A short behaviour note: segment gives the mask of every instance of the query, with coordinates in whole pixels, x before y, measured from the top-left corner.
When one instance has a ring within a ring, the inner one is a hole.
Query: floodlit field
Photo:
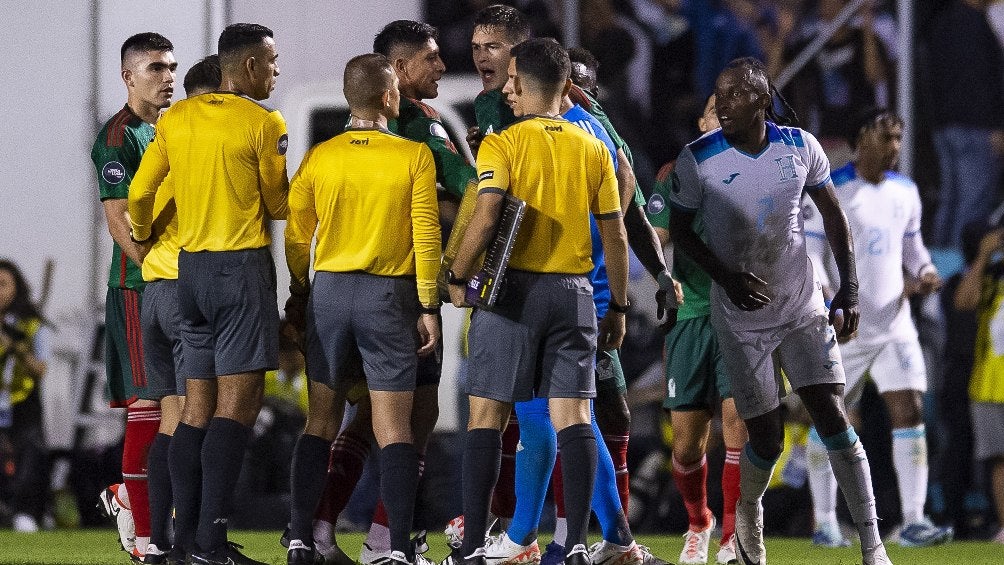
[[[0,531],[0,565],[41,564],[128,564],[128,558],[117,546],[117,536],[112,529],[98,530],[67,530],[34,534],[15,534],[8,530]],[[905,549],[895,545],[889,546],[889,553],[895,565],[999,565],[1004,563],[1004,546],[987,543],[957,542],[944,546],[925,549]],[[812,547],[808,539],[767,538],[769,563],[776,565],[847,565],[861,564],[859,550],[855,547],[844,549],[821,549]],[[231,534],[231,539],[245,546],[245,553],[253,558],[277,565],[286,564],[285,551],[279,544],[279,532],[258,532],[238,531]],[[638,541],[649,546],[655,555],[674,562],[682,546],[682,536],[641,536]],[[338,541],[350,556],[356,556],[363,540],[363,534],[341,534]],[[444,536],[429,534],[430,557],[437,560],[446,556]],[[716,547],[713,539],[711,556],[713,564]],[[545,534],[542,541],[549,539]]]

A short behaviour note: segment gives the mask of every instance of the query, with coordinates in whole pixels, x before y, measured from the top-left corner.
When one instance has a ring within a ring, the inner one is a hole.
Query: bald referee
[[[594,359],[597,344],[606,349],[618,348],[624,336],[624,313],[627,309],[627,246],[613,161],[602,142],[560,117],[560,103],[570,87],[568,54],[554,39],[531,39],[514,46],[505,91],[519,120],[499,132],[486,135],[478,151],[479,192],[473,217],[449,274],[451,300],[457,307],[464,304],[464,283],[476,272],[475,259],[485,250],[507,194],[526,201],[528,207],[506,273],[504,293],[493,310],[477,309],[471,321],[469,378],[470,416],[463,471],[465,531],[462,562],[484,564],[485,517],[501,459],[501,433],[515,402],[546,396],[563,463],[564,490],[568,523],[566,564],[584,565],[590,561],[585,545],[597,458],[596,440],[590,424],[590,399],[595,396]],[[611,296],[610,309],[598,331],[589,274],[592,269],[589,212],[596,218],[606,257]]]
[[[130,212],[134,240],[142,241],[150,237],[153,203],[160,183],[170,170],[174,183],[179,228],[178,291],[187,400],[170,448],[169,458],[176,509],[176,542],[192,554],[191,563],[200,565],[259,563],[241,554],[226,538],[227,520],[246,447],[261,404],[265,371],[278,367],[278,318],[275,271],[270,251],[269,220],[286,218],[288,191],[285,156],[287,144],[286,125],[280,113],[258,102],[268,98],[279,72],[273,31],[259,24],[228,25],[219,38],[218,51],[222,72],[221,91],[183,100],[158,121],[157,133],[130,189]]]
[[[295,448],[292,466],[292,511],[288,564],[312,565],[317,557],[312,538],[312,517],[323,489],[330,445],[339,430],[340,418],[334,418],[340,397],[334,393],[347,373],[345,367],[361,356],[372,405],[372,427],[380,450],[380,493],[388,514],[392,548],[376,562],[405,565],[417,562],[409,538],[419,473],[411,419],[419,356],[432,355],[440,337],[438,292],[436,286],[441,247],[436,188],[436,167],[431,150],[424,144],[393,135],[387,129],[388,120],[397,118],[400,99],[397,77],[387,56],[371,53],[352,58],[345,68],[344,93],[352,112],[347,131],[311,149],[291,182],[289,220],[286,231],[286,252],[292,283],[291,305],[302,304],[302,296],[309,295],[306,310],[307,373],[310,378],[310,405],[306,427]],[[317,232],[313,285],[308,282],[311,241]]]

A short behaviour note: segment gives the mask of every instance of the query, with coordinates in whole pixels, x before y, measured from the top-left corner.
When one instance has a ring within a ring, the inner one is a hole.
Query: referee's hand
[[[602,350],[611,350],[620,348],[625,334],[625,314],[609,310],[606,314],[599,322],[597,340],[597,347]]]
[[[435,351],[438,342],[441,336],[441,331],[438,317],[434,314],[420,314],[417,325],[417,327],[421,340],[421,345],[416,353],[421,357],[427,356]]]

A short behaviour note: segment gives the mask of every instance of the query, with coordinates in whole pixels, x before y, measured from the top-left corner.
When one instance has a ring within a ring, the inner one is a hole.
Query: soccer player
[[[739,462],[741,449],[747,438],[745,427],[738,415],[719,346],[710,322],[711,310],[710,302],[711,280],[687,255],[680,253],[674,257],[673,276],[683,285],[685,300],[679,310],[676,324],[668,333],[665,340],[667,392],[664,407],[669,411],[673,430],[673,478],[687,510],[689,525],[679,560],[680,565],[703,564],[707,562],[710,538],[716,524],[715,518],[707,503],[707,445],[714,408],[720,397],[723,435],[726,451],[721,483],[723,496],[722,533],[716,558],[718,565],[736,561],[734,541],[736,503],[739,496]],[[673,163],[667,163],[660,171],[647,206],[648,216],[664,245],[669,242],[670,208],[667,204],[673,193]],[[711,95],[698,122],[698,129],[704,134],[719,128],[715,107],[715,96]],[[705,240],[704,218],[698,214],[693,225],[694,233]]]
[[[893,172],[899,158],[903,128],[900,118],[883,107],[863,110],[850,124],[849,146],[856,152],[854,160],[833,172],[836,195],[847,216],[855,246],[856,267],[859,274],[861,333],[840,345],[846,379],[846,404],[855,405],[860,399],[867,373],[877,386],[891,417],[892,448],[903,521],[898,543],[908,547],[923,547],[951,541],[953,529],[933,525],[924,515],[928,481],[926,438],[920,397],[927,388],[926,366],[906,296],[908,287],[914,294],[928,294],[941,288],[942,282],[920,235],[921,203],[916,185],[908,178]],[[830,546],[846,545],[836,520],[836,484],[818,434],[812,430],[807,448],[808,468],[816,525],[813,543]],[[824,286],[824,295],[829,295],[827,239],[814,207],[808,202],[803,210],[810,253]]]
[[[673,241],[712,278],[711,317],[739,415],[744,419],[750,438],[740,458],[740,495],[736,511],[736,548],[740,563],[764,565],[767,559],[763,539],[762,497],[782,448],[783,428],[780,407],[780,375],[774,365],[775,358],[801,398],[818,429],[860,535],[864,565],[890,564],[878,531],[876,510],[866,453],[845,413],[843,403],[844,376],[836,338],[852,334],[858,326],[857,285],[850,231],[833,191],[827,159],[814,136],[800,129],[777,126],[772,104],[774,91],[762,62],[751,58],[733,60],[719,76],[716,85],[716,111],[721,128],[687,145],[678,157],[670,200],[674,207],[670,228]],[[841,277],[828,314],[806,250],[801,222],[800,197],[806,190],[820,210]],[[694,232],[693,225],[698,213],[703,213],[707,244]]]
[[[438,31],[431,25],[409,20],[398,20],[387,25],[375,36],[373,50],[389,58],[399,80],[400,103],[397,116],[388,119],[388,130],[408,139],[426,144],[433,153],[437,181],[452,198],[461,198],[475,177],[475,170],[456,149],[450,140],[437,111],[422,100],[437,98],[439,81],[445,69],[439,54]],[[333,561],[345,558],[334,538],[334,525],[361,473],[369,451],[368,438],[357,432],[362,427],[371,427],[370,422],[356,422],[340,434],[332,446],[331,463],[326,487],[317,513],[314,534],[317,550]],[[438,386],[441,375],[442,345],[440,341],[434,354],[420,358],[413,415],[416,446],[422,468],[426,444],[438,418]],[[378,503],[359,561],[366,564],[380,558],[389,550],[391,541],[383,499]],[[370,416],[370,410],[357,411],[355,421]]]
[[[218,46],[222,75],[221,90],[181,101],[161,117],[157,135],[130,190],[130,213],[135,240],[144,241],[150,237],[153,205],[158,188],[169,171],[172,175],[179,225],[178,293],[187,395],[182,417],[172,440],[169,456],[176,513],[176,540],[198,565],[255,563],[226,540],[226,524],[243,458],[261,404],[265,370],[278,368],[278,318],[274,264],[270,251],[269,220],[286,218],[288,191],[285,156],[287,145],[286,125],[280,113],[259,103],[270,96],[279,72],[273,31],[259,24],[242,23],[229,25],[220,35]]]
[[[601,142],[559,117],[561,101],[570,86],[568,57],[563,48],[551,39],[526,40],[513,48],[506,90],[517,114],[525,118],[483,141],[478,158],[479,192],[474,214],[449,274],[451,301],[463,307],[466,280],[476,272],[475,259],[484,251],[500,213],[504,193],[526,201],[528,209],[506,272],[506,296],[491,309],[476,309],[471,323],[469,392],[471,409],[464,459],[464,501],[465,533],[461,552],[465,563],[483,563],[487,512],[501,457],[501,431],[507,422],[513,401],[525,401],[535,395],[549,398],[549,413],[557,433],[558,448],[566,464],[563,473],[568,522],[566,563],[582,564],[590,560],[585,544],[597,454],[589,413],[589,398],[594,395],[593,357],[598,343],[607,350],[618,347],[623,338],[627,296],[627,248],[612,160]],[[606,256],[611,296],[610,309],[597,330],[595,308],[587,275],[592,268],[588,212],[595,216]],[[561,178],[560,204],[554,183]]]
[[[314,564],[311,518],[324,485],[324,467],[340,421],[328,422],[340,372],[356,355],[361,356],[372,403],[373,431],[380,449],[381,497],[387,510],[391,548],[373,564],[416,563],[409,538],[419,473],[419,460],[411,418],[419,357],[434,354],[440,334],[437,282],[441,247],[435,184],[436,168],[431,152],[425,145],[400,138],[387,131],[387,122],[398,116],[398,80],[388,58],[378,53],[354,57],[345,67],[344,90],[352,115],[349,130],[311,149],[291,183],[290,217],[286,232],[287,257],[294,288],[309,293],[306,321],[310,406],[307,425],[294,450],[292,485],[293,507],[288,564]],[[313,285],[308,280],[311,240],[318,231]],[[401,237],[385,238],[393,230]],[[412,227],[402,234],[401,226]]]
[[[129,190],[143,155],[154,135],[154,126],[162,110],[171,104],[177,65],[171,42],[160,34],[148,32],[134,35],[124,42],[120,50],[121,76],[127,90],[127,104],[101,127],[90,155],[97,170],[99,192],[111,236],[114,242],[106,304],[106,373],[109,398],[113,407],[127,407],[127,419],[122,460],[123,485],[113,485],[101,492],[101,503],[107,513],[116,517],[122,545],[134,561],[141,561],[150,536],[150,517],[147,482],[147,453],[156,435],[160,416],[159,402],[147,389],[140,324],[140,313],[144,283],[140,267],[150,246],[131,241],[127,207]]]
[[[159,429],[148,453],[151,541],[145,550],[144,564],[164,564],[170,560],[183,561],[184,555],[179,546],[173,553],[170,534],[173,503],[168,454],[171,439],[180,420],[185,395],[184,380],[182,376],[182,344],[180,334],[181,317],[177,299],[178,223],[170,174],[156,194],[153,215],[152,244],[142,266],[143,277],[146,282],[141,320],[146,374],[151,395],[159,398],[162,414]],[[218,56],[210,55],[193,65],[185,75],[183,83],[188,98],[219,89],[221,74]]]

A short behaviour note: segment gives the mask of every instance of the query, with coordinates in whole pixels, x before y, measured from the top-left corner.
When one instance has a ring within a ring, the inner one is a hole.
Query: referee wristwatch
[[[452,269],[447,271],[447,283],[450,285],[466,285],[469,279],[457,277]]]
[[[624,305],[619,304],[615,301],[611,299],[608,305],[608,309],[615,312],[622,314],[626,314],[630,310],[631,304],[630,300],[626,300]]]

